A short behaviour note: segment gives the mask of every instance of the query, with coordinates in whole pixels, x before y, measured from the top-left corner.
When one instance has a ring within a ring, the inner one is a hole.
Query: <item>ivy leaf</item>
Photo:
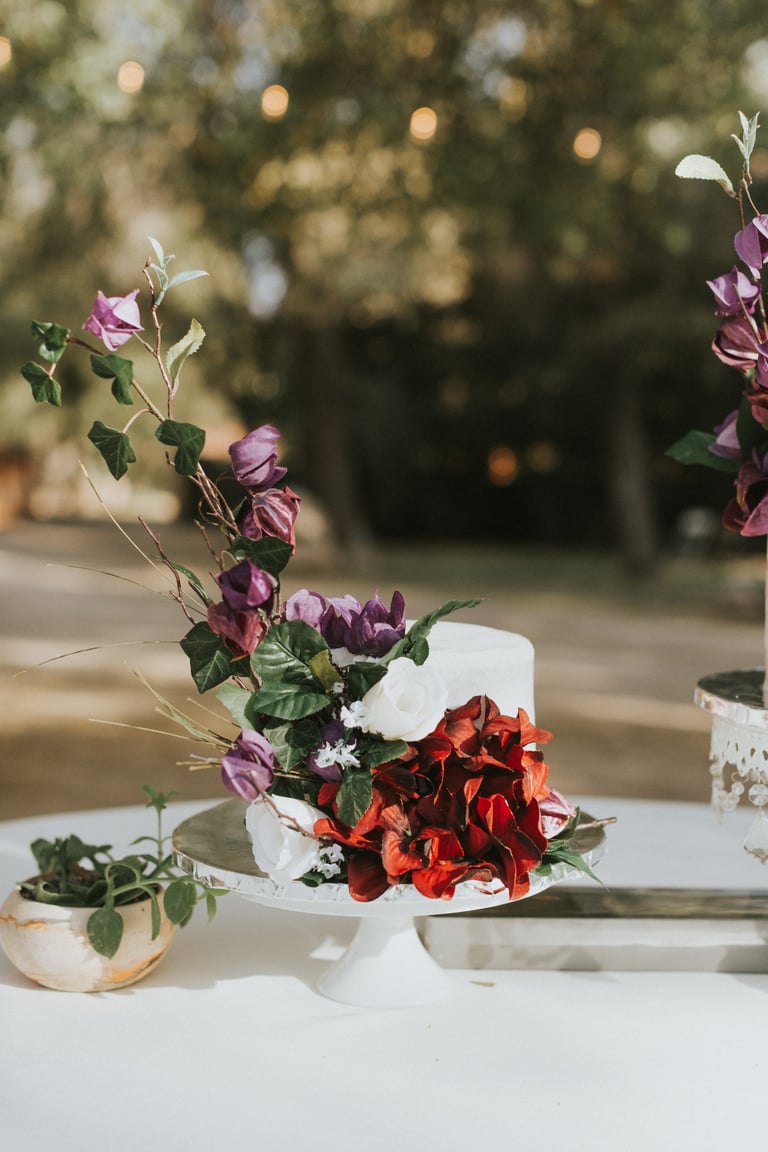
[[[344,773],[340,787],[336,797],[337,814],[339,819],[350,827],[354,827],[371,804],[372,796],[372,776],[369,770],[362,771],[347,769]]]
[[[163,444],[177,448],[174,460],[174,466],[177,473],[186,476],[194,475],[197,469],[199,459],[205,443],[205,431],[192,424],[179,422],[170,419],[166,419],[160,423],[155,432],[156,438]]]
[[[31,327],[33,337],[41,341],[38,351],[42,359],[52,363],[58,362],[66,347],[70,333],[69,329],[53,322],[43,322],[33,321]]]
[[[112,393],[119,404],[133,405],[132,387],[133,373],[133,362],[118,355],[110,353],[106,355],[91,355],[90,360],[93,372],[101,378],[112,380]]]
[[[196,901],[196,895],[194,884],[184,879],[176,879],[169,884],[164,893],[163,901],[166,914],[171,922],[182,927],[191,917]]]
[[[187,358],[198,351],[205,338],[205,332],[197,320],[193,319],[185,336],[171,347],[166,354],[166,368],[171,381],[175,385],[182,367]],[[181,283],[183,279],[189,279],[198,274],[180,273],[171,280],[167,287],[171,287],[175,284]],[[199,273],[200,276],[206,273]]]
[[[101,454],[110,472],[115,479],[119,480],[127,472],[128,465],[136,461],[136,457],[127,434],[106,426],[100,421],[96,421],[89,432],[88,437]]]
[[[302,763],[313,749],[320,743],[320,726],[315,720],[305,719],[293,724],[286,724],[265,728],[264,733],[274,749],[276,757],[282,768],[288,771]]]
[[[319,792],[322,782],[319,777],[309,778],[300,778],[288,777],[278,774],[270,790],[271,794],[275,796],[283,796],[298,799],[317,807]]]
[[[233,541],[228,550],[236,559],[250,558],[253,562],[273,576],[278,577],[289,561],[293,553],[293,548],[289,543],[272,537],[262,537],[259,541],[240,536]]]
[[[329,647],[317,631],[303,621],[290,621],[272,626],[263,641],[250,657],[253,670],[262,682],[253,705],[260,712],[283,719],[300,719],[317,712],[330,702],[326,692],[318,692],[318,682],[311,668],[311,661]]]
[[[21,368],[21,373],[31,386],[33,397],[38,403],[46,402],[61,408],[62,400],[61,387],[55,379],[39,365],[31,361],[24,364]]]
[[[229,652],[222,638],[214,633],[207,622],[201,620],[193,626],[180,642],[181,647],[190,660],[190,670],[196,686],[201,694],[222,683],[236,672]]]
[[[481,599],[461,600],[450,600],[438,608],[418,619],[411,627],[403,638],[390,651],[383,659],[385,664],[390,663],[393,659],[404,656],[411,658],[416,664],[421,664],[426,660],[428,653],[427,639],[432,628],[437,621],[445,616],[462,609],[474,607],[481,603]]]
[[[187,578],[191,585],[193,585],[198,592],[202,600],[207,606],[212,604],[213,601],[206,591],[199,577],[190,569],[185,566],[168,559],[167,563],[177,571]]]
[[[714,434],[702,431],[692,430],[668,449],[666,454],[682,464],[686,465],[697,464],[719,471],[729,473],[736,473],[740,466],[738,461],[718,456],[709,451],[709,445],[713,443],[716,438]]]
[[[87,924],[87,933],[91,944],[95,951],[109,958],[113,957],[119,948],[123,933],[123,920],[119,913],[115,911],[114,906],[110,903],[94,912],[89,918]]]

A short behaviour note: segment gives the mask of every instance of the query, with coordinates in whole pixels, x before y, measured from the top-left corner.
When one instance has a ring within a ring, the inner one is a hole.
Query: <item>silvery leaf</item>
[[[676,167],[675,173],[679,178],[710,180],[718,182],[727,191],[733,194],[733,186],[731,180],[719,163],[712,158],[696,154],[692,154],[683,158]]]

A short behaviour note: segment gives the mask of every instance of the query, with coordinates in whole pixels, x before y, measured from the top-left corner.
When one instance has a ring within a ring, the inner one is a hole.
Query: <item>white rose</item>
[[[279,796],[267,800],[259,799],[250,804],[246,811],[245,821],[255,861],[260,870],[278,884],[299,879],[315,866],[322,850],[323,844],[311,835],[315,821],[323,817],[324,813],[302,800]],[[305,836],[296,826],[311,834]]]
[[[417,665],[406,656],[392,660],[384,677],[367,692],[362,701],[366,715],[363,731],[379,734],[388,740],[402,739],[408,742],[418,741],[432,732],[443,717],[447,706],[448,695],[446,686],[440,674],[426,665]]]

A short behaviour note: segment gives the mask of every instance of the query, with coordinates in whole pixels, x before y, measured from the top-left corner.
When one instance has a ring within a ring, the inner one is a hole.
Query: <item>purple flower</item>
[[[738,531],[744,536],[760,536],[768,534],[768,454],[760,458],[754,453],[752,460],[745,462],[740,469],[735,482],[736,494],[725,509],[724,523],[727,528]]]
[[[239,483],[253,491],[264,491],[274,487],[286,474],[286,469],[276,464],[277,455],[276,443],[280,436],[279,430],[270,425],[263,425],[249,433],[243,438],[229,446],[229,452],[235,476]]]
[[[737,460],[742,458],[744,454],[738,441],[737,430],[738,410],[733,410],[720,425],[715,428],[716,438],[714,442],[709,445],[709,451],[715,455],[725,458]]]
[[[376,657],[386,655],[405,634],[405,605],[403,595],[398,591],[394,591],[392,598],[390,608],[386,608],[377,593],[374,598],[366,602],[356,619],[351,624],[348,630],[346,646],[352,653]]]
[[[752,322],[745,316],[727,318],[721,326],[713,341],[712,349],[717,357],[726,365],[744,371],[755,368],[759,357],[757,333]]]
[[[762,268],[768,258],[768,215],[758,215],[743,229],[734,237],[734,244],[737,254],[750,270],[755,277],[759,277]]]
[[[99,290],[91,314],[83,325],[83,329],[100,338],[110,351],[114,351],[125,343],[135,332],[142,331],[139,308],[136,299],[139,290],[137,289],[125,296],[108,298]]]
[[[320,626],[321,633],[331,648],[340,648],[347,647],[348,632],[351,625],[363,608],[354,596],[347,594],[344,597],[328,598],[326,611]]]
[[[239,527],[243,535],[251,539],[258,540],[265,536],[280,539],[295,547],[295,524],[300,504],[300,498],[287,487],[283,489],[270,489],[264,493],[252,492],[250,506]]]
[[[266,612],[270,611],[276,586],[274,578],[250,559],[246,558],[216,577],[226,605],[235,612],[244,612],[250,609],[262,608]]]
[[[248,803],[257,800],[270,786],[274,779],[274,750],[268,740],[259,732],[249,729],[244,729],[222,759],[221,778],[226,787]]]
[[[284,603],[284,616],[286,621],[300,620],[308,624],[316,630],[320,632],[320,624],[326,609],[326,600],[321,594],[304,589],[300,589],[289,597]]]
[[[751,313],[760,294],[760,287],[734,266],[731,272],[723,275],[711,281],[706,282],[714,294],[717,306],[715,314],[721,316],[742,316],[745,309]]]

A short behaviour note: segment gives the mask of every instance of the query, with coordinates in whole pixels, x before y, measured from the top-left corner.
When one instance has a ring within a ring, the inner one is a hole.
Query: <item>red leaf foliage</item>
[[[425,897],[451,899],[458,883],[469,879],[502,881],[514,899],[525,894],[530,886],[529,873],[539,865],[548,842],[543,832],[539,804],[550,796],[542,752],[525,746],[549,742],[550,733],[535,728],[522,708],[516,718],[504,716],[489,698],[478,695],[462,707],[448,711],[435,732],[412,746],[402,759],[380,766],[374,773],[372,802],[357,824],[350,828],[337,818],[334,799],[338,785],[325,785],[320,799],[332,814],[316,823],[313,831],[348,848],[348,882],[352,897],[363,902],[375,899],[391,885],[410,881]]]

